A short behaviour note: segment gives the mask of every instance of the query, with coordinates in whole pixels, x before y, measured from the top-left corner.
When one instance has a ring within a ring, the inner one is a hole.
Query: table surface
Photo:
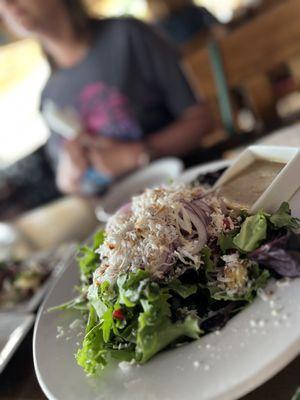
[[[42,400],[46,398],[40,388],[34,372],[32,353],[32,330],[27,336],[5,370],[0,376],[0,400]],[[242,399],[243,400],[265,400],[269,399],[276,400],[290,400],[300,385],[300,356],[291,363],[291,364],[269,381]],[[300,124],[297,124],[292,127],[280,131],[268,137],[263,144],[289,145],[300,146]]]

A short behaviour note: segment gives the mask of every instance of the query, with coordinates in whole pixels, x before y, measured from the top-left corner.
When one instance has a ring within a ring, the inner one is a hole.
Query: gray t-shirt
[[[196,100],[180,69],[178,52],[164,38],[147,25],[133,18],[113,18],[91,21],[94,32],[94,40],[85,58],[78,64],[71,68],[54,70],[42,93],[41,104],[41,109],[46,100],[51,100],[60,108],[71,107],[76,111],[86,131],[91,133],[124,140],[138,140],[163,128],[180,116],[186,108],[195,104]],[[55,166],[62,139],[53,131],[48,143],[48,149]]]

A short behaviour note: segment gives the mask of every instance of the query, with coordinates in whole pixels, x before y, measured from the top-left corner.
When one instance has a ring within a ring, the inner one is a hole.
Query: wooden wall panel
[[[239,87],[245,89],[257,115],[264,120],[272,119],[275,114],[275,101],[268,73],[281,64],[288,64],[300,87],[300,0],[286,0],[267,12],[259,16],[219,41],[219,46],[223,61],[224,70],[229,88]],[[185,58],[184,67],[195,91],[207,97],[212,104],[216,104],[217,92],[208,51],[203,48]],[[220,112],[213,107],[215,114]]]
[[[220,46],[228,81],[230,85],[236,85],[256,72],[267,72],[271,66],[282,63],[300,53],[300,0],[289,0],[284,2],[279,6],[275,7],[268,12],[256,18],[252,21],[239,29],[233,32],[225,38],[220,40]]]

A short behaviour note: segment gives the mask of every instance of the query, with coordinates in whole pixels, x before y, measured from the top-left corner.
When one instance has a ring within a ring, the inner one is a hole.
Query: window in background
[[[133,15],[141,18],[145,18],[147,14],[147,9],[146,0],[86,0],[87,4],[90,6],[93,11],[100,15],[111,16],[127,14]]]
[[[148,17],[148,12],[146,0],[85,0],[97,14],[108,16],[114,15],[131,14],[143,18]],[[239,7],[260,2],[262,0],[194,0],[196,4],[204,6],[216,15],[220,21],[225,23],[230,21],[233,15],[235,10]]]
[[[201,5],[205,7],[213,13],[220,21],[224,23],[228,23],[233,17],[235,11],[240,7],[246,7],[250,5],[255,5],[260,3],[264,0],[195,0],[195,4]]]

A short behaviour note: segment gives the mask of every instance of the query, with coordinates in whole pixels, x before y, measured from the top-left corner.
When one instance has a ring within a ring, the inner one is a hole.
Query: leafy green
[[[212,299],[219,301],[223,300],[226,301],[244,301],[249,303],[253,301],[256,295],[258,289],[266,286],[268,279],[269,281],[270,275],[267,270],[261,270],[255,262],[251,268],[249,274],[249,278],[252,282],[245,292],[241,294],[229,294],[224,290],[219,287],[215,282],[209,286],[209,288]]]
[[[49,308],[47,311],[48,312],[58,311],[69,310],[88,311],[88,307],[86,299],[82,298],[80,296],[77,297],[67,302],[57,306]]]
[[[91,278],[93,273],[99,265],[99,255],[95,252],[105,240],[105,232],[102,230],[97,233],[94,237],[93,245],[92,247],[84,246],[80,249],[79,255],[77,259],[79,266],[81,274],[81,278],[83,282],[88,282]]]
[[[91,285],[89,288],[88,293],[88,297],[91,307],[92,305],[97,314],[99,318],[102,318],[103,314],[107,311],[108,307],[104,302],[99,296],[99,290],[98,286],[94,285]]]
[[[157,353],[175,341],[180,338],[184,338],[198,339],[201,332],[198,325],[198,320],[189,316],[182,322],[171,323],[169,319],[157,318],[154,323],[150,324],[145,313],[140,315],[139,323],[139,327],[137,339],[137,360],[141,363],[145,363]]]
[[[212,260],[212,254],[211,250],[208,246],[204,246],[201,252],[201,256],[204,263],[206,272],[211,272],[214,270],[215,266],[213,261]]]
[[[96,313],[93,307],[91,307],[89,318],[86,331],[87,332],[83,342],[82,348],[77,352],[76,357],[78,364],[83,367],[87,375],[94,375],[99,374],[102,369],[107,365],[108,359],[108,353],[104,346],[103,332],[101,328],[101,325],[97,323],[97,318]]]
[[[170,289],[180,296],[184,299],[185,299],[192,295],[196,293],[198,289],[198,286],[193,284],[183,284],[179,279],[175,279],[168,284],[168,288]]]
[[[242,309],[255,298],[258,289],[264,287],[271,274],[252,258],[255,250],[259,251],[262,244],[267,245],[266,241],[278,236],[278,228],[295,229],[300,227],[300,221],[292,217],[288,203],[283,203],[277,212],[271,216],[262,211],[252,216],[242,215],[242,223],[240,229],[219,235],[217,243],[214,241],[203,247],[200,255],[205,268],[183,271],[183,275],[169,281],[154,281],[148,272],[141,268],[134,272],[120,274],[115,283],[106,282],[91,285],[93,273],[99,267],[99,256],[96,251],[106,238],[103,230],[96,235],[92,248],[86,246],[81,249],[79,260],[82,284],[79,297],[61,307],[65,309],[74,308],[90,311],[83,346],[77,353],[76,358],[78,363],[88,375],[98,375],[112,359],[128,361],[134,359],[140,363],[145,363],[160,351],[181,342],[199,338],[203,334],[211,331],[225,323],[233,314]],[[247,258],[252,260],[248,270],[248,279],[243,290],[230,292],[218,278],[224,267],[222,259],[218,260],[222,254],[230,254],[233,252],[238,253],[241,259]]]
[[[76,357],[79,365],[81,365],[89,375],[99,374],[112,357],[125,360],[134,358],[143,364],[161,350],[182,338],[198,338],[201,332],[198,326],[198,318],[189,316],[182,321],[172,322],[172,316],[171,305],[168,301],[174,291],[185,299],[197,291],[197,285],[184,285],[177,279],[162,287],[150,280],[148,273],[140,269],[134,273],[121,274],[113,288],[107,281],[98,286],[94,285],[89,288],[90,315],[83,346],[78,352]],[[114,317],[114,310],[122,311],[122,321]]]
[[[233,241],[235,236],[236,236],[236,232],[231,232],[229,233],[221,233],[218,239],[218,241],[217,243],[224,254],[228,251],[226,250],[235,249],[236,249],[236,246]]]
[[[300,386],[294,395],[291,400],[300,400]]]
[[[149,273],[141,269],[140,269],[134,274],[127,274],[129,275],[124,274],[120,275],[117,280],[117,284],[119,293],[119,303],[124,305],[130,308],[135,306],[139,300],[142,292],[145,288],[149,282]]]
[[[259,247],[260,243],[267,237],[267,219],[265,214],[262,211],[257,214],[253,216],[248,217],[242,224],[240,232],[235,236],[232,243],[242,251],[246,252],[250,252],[254,250]]]
[[[268,270],[264,269],[262,270],[257,263],[253,263],[252,267],[249,274],[250,279],[252,282],[251,289],[252,300],[253,300],[255,296],[258,289],[265,287],[270,277],[270,274]]]
[[[277,212],[273,214],[270,218],[270,222],[277,228],[282,228],[299,229],[300,227],[300,219],[292,217],[291,214],[291,210],[288,203],[284,202],[277,211]]]

